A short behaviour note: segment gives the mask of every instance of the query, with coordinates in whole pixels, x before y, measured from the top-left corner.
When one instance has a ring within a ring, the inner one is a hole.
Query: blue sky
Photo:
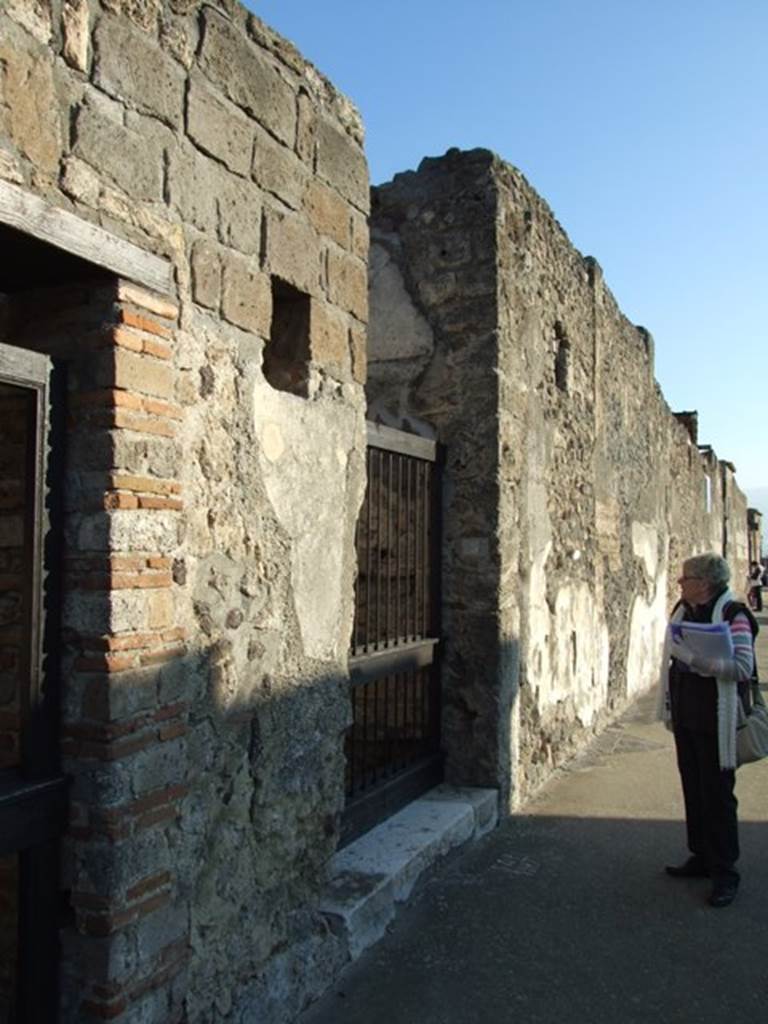
[[[672,410],[698,409],[700,441],[737,466],[737,479],[751,501],[768,516],[768,460],[760,424],[768,420],[768,1],[760,0],[418,0],[371,3],[364,0],[252,0],[247,6],[288,39],[357,104],[364,118],[372,182],[379,183],[451,147],[488,147],[524,172],[582,253],[596,256],[625,315],[654,334],[657,377]]]

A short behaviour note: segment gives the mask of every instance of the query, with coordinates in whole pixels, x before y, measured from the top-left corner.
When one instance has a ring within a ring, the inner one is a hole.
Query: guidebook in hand
[[[672,648],[672,652],[674,656],[674,643],[684,642],[696,656],[704,659],[719,658],[730,658],[733,653],[733,646],[730,628],[727,623],[700,623],[685,621],[670,623],[668,627]]]

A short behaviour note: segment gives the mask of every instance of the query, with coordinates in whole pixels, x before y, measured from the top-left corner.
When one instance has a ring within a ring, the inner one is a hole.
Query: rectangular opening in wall
[[[704,489],[705,509],[708,514],[712,511],[712,485],[711,478],[707,475],[704,476]]]
[[[269,384],[276,389],[306,397],[308,393],[310,346],[310,297],[279,278],[272,277],[272,318],[269,342],[265,351],[263,363],[263,373]]]

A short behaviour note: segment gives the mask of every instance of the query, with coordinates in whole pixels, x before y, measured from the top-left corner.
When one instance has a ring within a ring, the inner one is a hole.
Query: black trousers
[[[683,728],[675,728],[674,734],[685,805],[688,847],[691,853],[706,863],[713,878],[739,878],[735,866],[739,856],[737,801],[734,791],[736,770],[721,771],[719,767],[717,736]]]

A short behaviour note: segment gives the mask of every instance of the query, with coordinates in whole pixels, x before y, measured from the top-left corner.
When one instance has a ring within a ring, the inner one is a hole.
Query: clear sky
[[[719,457],[735,462],[739,484],[768,518],[768,204],[768,0],[393,0],[249,0],[248,7],[289,40],[358,105],[363,116],[372,182],[379,183],[453,147],[487,147],[522,170],[582,253],[596,257],[625,315],[652,331],[656,348],[656,375],[672,410],[699,410],[699,442],[712,445]]]

